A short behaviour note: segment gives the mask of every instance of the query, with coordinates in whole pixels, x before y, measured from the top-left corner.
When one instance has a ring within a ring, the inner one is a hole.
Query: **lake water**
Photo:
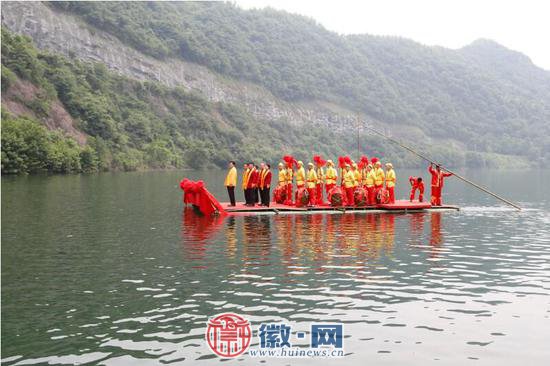
[[[255,331],[259,322],[284,322],[294,331],[308,331],[311,323],[344,323],[344,357],[339,359],[262,359],[267,364],[346,364],[537,365],[550,364],[550,171],[469,171],[463,173],[524,206],[519,213],[452,178],[447,183],[444,200],[462,206],[462,211],[406,214],[333,214],[200,217],[182,205],[178,181],[184,176],[206,179],[213,194],[227,201],[222,185],[224,172],[178,172],[174,171],[67,176],[2,177],[2,365],[90,363],[108,365],[219,364],[220,360],[209,350],[204,339],[206,319],[221,312],[233,312],[249,318]],[[406,177],[419,172],[398,171],[398,199],[407,196]],[[235,362],[242,364],[257,364],[261,361],[242,354]],[[251,347],[258,348],[256,333]]]

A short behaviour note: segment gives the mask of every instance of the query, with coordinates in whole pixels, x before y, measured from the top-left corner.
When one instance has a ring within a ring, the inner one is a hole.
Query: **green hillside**
[[[16,35],[2,29],[2,91],[9,95],[10,88],[17,88],[21,81],[31,82],[39,90],[31,100],[17,100],[32,112],[32,116],[14,117],[3,104],[2,113],[2,172],[6,174],[45,171],[61,173],[102,170],[130,170],[153,168],[226,166],[228,160],[277,162],[283,152],[293,153],[307,160],[312,151],[332,156],[348,152],[345,146],[354,146],[353,137],[338,137],[330,130],[301,128],[282,122],[275,125],[268,122],[254,119],[237,106],[220,103],[210,103],[200,96],[188,93],[179,88],[171,89],[156,83],[135,81],[109,72],[103,65],[84,63],[38,51],[27,37]],[[80,146],[69,136],[58,131],[49,131],[40,122],[48,114],[53,102],[59,100],[74,119],[77,128],[88,135],[86,146]],[[334,143],[320,145],[318,141],[334,141]],[[372,144],[374,148],[382,149],[381,145]]]
[[[362,35],[344,36],[328,31],[311,19],[271,9],[243,10],[229,3],[193,2],[53,2],[48,4],[54,11],[79,17],[91,28],[106,31],[140,52],[160,59],[179,58],[203,65],[229,79],[242,80],[263,86],[284,101],[305,103],[323,101],[365,114],[378,121],[398,137],[407,138],[402,131],[414,131],[414,141],[426,153],[452,166],[524,166],[527,160],[534,165],[550,166],[550,73],[534,66],[527,57],[488,40],[480,40],[459,50],[423,46],[407,39]],[[228,160],[277,162],[282,154],[290,153],[306,161],[316,152],[335,159],[340,154],[357,155],[357,139],[352,126],[345,135],[325,127],[308,125],[298,126],[284,120],[262,120],[252,116],[237,104],[208,102],[205,96],[151,82],[133,80],[110,71],[102,64],[87,63],[36,49],[31,40],[2,29],[2,173],[18,173],[43,171],[62,172],[224,166]],[[419,166],[420,160],[373,136],[360,135],[363,152],[386,157],[398,166]],[[65,120],[73,130],[52,130],[51,121],[59,107],[69,116]],[[73,131],[79,131],[86,139],[78,143]],[[423,143],[423,136],[435,140],[433,145]]]
[[[537,163],[549,164],[550,155],[550,72],[537,68],[525,56],[489,41],[479,41],[458,51],[435,47],[427,47],[406,39],[363,35],[341,36],[326,30],[311,19],[271,9],[257,10],[244,10],[227,3],[169,2],[143,2],[130,4],[117,2],[55,2],[51,6],[73,13],[92,25],[109,32],[140,51],[155,57],[179,57],[205,65],[220,73],[261,84],[280,97],[289,101],[316,99],[332,101],[361,111],[390,125],[404,124],[418,126],[428,136],[454,139],[465,143],[467,150],[525,156]]]

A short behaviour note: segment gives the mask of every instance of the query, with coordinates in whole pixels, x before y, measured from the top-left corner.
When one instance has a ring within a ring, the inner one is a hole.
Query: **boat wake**
[[[469,212],[478,213],[478,212],[489,213],[496,212],[494,213],[503,212],[521,212],[511,207],[501,206],[464,206],[466,207],[461,207],[461,211],[465,212]],[[522,212],[528,212],[541,211],[536,208],[522,208]]]

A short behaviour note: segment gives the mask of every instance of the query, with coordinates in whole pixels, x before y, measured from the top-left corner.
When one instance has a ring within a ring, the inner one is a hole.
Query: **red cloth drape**
[[[203,181],[201,180],[195,182],[185,178],[180,183],[180,188],[184,191],[183,200],[184,204],[191,204],[195,206],[205,215],[210,215],[217,211],[220,213],[226,213],[222,206],[217,200],[206,188]]]

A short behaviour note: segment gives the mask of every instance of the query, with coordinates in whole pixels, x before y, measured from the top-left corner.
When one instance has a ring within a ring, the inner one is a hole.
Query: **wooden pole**
[[[378,135],[383,137],[388,140],[393,142],[399,146],[407,150],[417,156],[433,164],[439,165],[442,169],[452,174],[461,180],[492,196],[505,203],[521,211],[521,207],[515,203],[512,202],[490,191],[486,188],[450,170],[435,162],[431,159],[409,147],[403,144],[399,141],[387,136],[384,134],[368,126],[363,126],[368,130]]]

